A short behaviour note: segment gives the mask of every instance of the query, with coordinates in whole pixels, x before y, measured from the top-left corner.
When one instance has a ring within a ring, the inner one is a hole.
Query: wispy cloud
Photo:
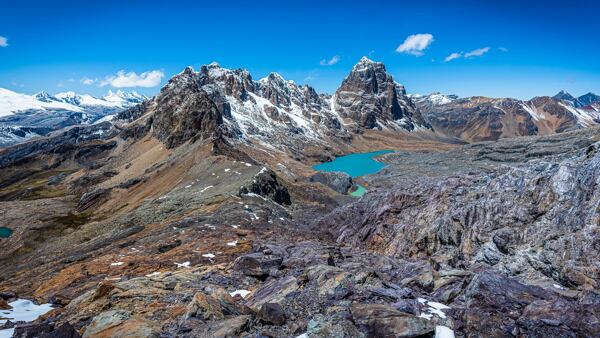
[[[424,55],[424,50],[434,41],[433,34],[415,34],[407,37],[403,43],[396,48],[396,52],[400,53],[404,53],[416,56],[420,56]]]
[[[454,52],[448,55],[444,60],[444,62],[448,62],[462,57],[467,58],[471,58],[484,55],[486,53],[490,51],[490,47],[486,47],[482,48],[476,49],[466,53],[460,52]]]
[[[453,60],[456,59],[460,58],[462,56],[462,52],[454,52],[447,56],[444,60],[444,62],[448,62]]]
[[[9,40],[5,37],[3,36],[0,36],[0,47],[5,47],[9,46],[8,41]]]
[[[490,50],[490,47],[483,47],[485,48],[481,48],[473,50],[469,52],[465,53],[464,57],[467,58],[478,56],[481,56],[486,53]]]
[[[97,82],[97,79],[93,79],[86,77],[84,77],[80,79],[80,83],[86,85],[91,85]]]
[[[500,47],[497,49],[503,52],[508,52],[508,48],[502,47]]]
[[[337,64],[340,60],[341,59],[340,56],[336,55],[334,56],[328,60],[327,59],[323,59],[320,61],[320,65],[323,66],[331,66]]]
[[[99,86],[102,87],[109,85],[116,88],[133,87],[146,87],[146,88],[158,86],[164,76],[163,72],[159,70],[154,70],[138,74],[134,72],[130,72],[126,73],[124,70],[120,70],[114,75],[107,76],[104,80],[100,81]]]

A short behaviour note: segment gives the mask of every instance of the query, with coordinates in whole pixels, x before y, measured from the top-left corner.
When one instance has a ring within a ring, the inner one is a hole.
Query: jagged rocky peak
[[[294,81],[284,79],[279,73],[271,73],[258,81],[258,94],[267,99],[274,105],[285,109],[290,108],[295,105],[301,108],[304,112],[309,117],[308,110],[319,111],[325,108],[329,108],[323,97],[318,94],[315,89],[307,85],[297,85]]]
[[[387,73],[384,63],[375,62],[364,56],[353,68],[335,94],[335,110],[344,118],[349,118],[355,121],[360,127],[373,128],[383,126],[411,130],[415,129],[415,124],[427,125],[416,108],[414,104],[406,94],[404,87],[394,81],[392,76]]]
[[[239,100],[245,100],[248,96],[248,92],[255,92],[255,84],[249,72],[244,69],[229,69],[221,67],[217,62],[213,62],[207,65],[203,65],[200,70],[200,81],[201,85],[213,84],[218,86],[223,90],[225,95],[232,96]]]
[[[35,98],[40,101],[45,102],[50,102],[57,101],[57,99],[53,96],[49,94],[49,93],[45,91],[42,91],[34,95]]]
[[[595,104],[600,102],[600,96],[595,94],[591,92],[588,93],[583,95],[578,98],[578,100],[582,105],[583,106],[587,106]]]
[[[570,101],[573,100],[575,100],[575,97],[574,97],[569,93],[564,90],[562,90],[552,97],[555,99],[564,100]]]
[[[580,107],[581,105],[578,99],[574,97],[569,93],[564,90],[562,90],[551,98],[553,98],[553,99],[566,102],[571,105],[575,107]]]
[[[275,105],[289,107],[292,102],[292,96],[298,96],[298,92],[299,90],[293,81],[286,81],[280,74],[273,72],[266,77],[259,80],[259,91],[261,95]]]

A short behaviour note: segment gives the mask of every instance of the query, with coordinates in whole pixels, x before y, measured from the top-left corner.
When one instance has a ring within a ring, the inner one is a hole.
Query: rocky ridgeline
[[[478,96],[466,98],[461,98],[436,93],[426,96],[411,96],[415,103],[427,120],[436,131],[445,135],[459,138],[468,142],[493,141],[503,138],[537,135],[546,135],[590,127],[600,123],[600,99],[591,93],[581,97],[581,101],[569,99],[560,93],[553,97],[543,96],[524,101],[510,98],[491,98]],[[586,106],[580,102],[590,102]]]
[[[136,107],[117,115],[118,119],[128,121],[146,114],[156,116],[145,122],[150,124],[145,130],[153,129],[160,139],[164,141],[161,130],[177,136],[180,140],[176,142],[166,141],[168,147],[176,146],[186,140],[205,137],[218,128],[222,135],[235,142],[257,142],[277,149],[300,154],[303,148],[315,146],[326,147],[334,143],[350,139],[352,134],[367,128],[403,130],[413,130],[419,126],[428,126],[410,99],[406,96],[404,88],[393,80],[382,64],[363,58],[352,70],[334,97],[318,93],[311,87],[306,85],[300,86],[274,72],[256,82],[246,70],[238,69],[233,70],[224,68],[215,63],[203,66],[196,72],[190,67],[172,78],[156,97],[144,105],[143,109]],[[189,126],[173,126],[169,119],[175,120],[190,120]],[[197,96],[203,96],[203,99],[191,99]],[[203,121],[211,121],[206,126]],[[205,113],[211,116],[200,116]]]

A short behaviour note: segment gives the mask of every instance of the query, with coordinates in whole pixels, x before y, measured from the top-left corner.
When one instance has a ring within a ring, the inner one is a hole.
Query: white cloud
[[[132,72],[125,73],[125,70],[121,70],[115,75],[107,76],[104,80],[100,81],[99,86],[102,87],[109,85],[116,88],[133,87],[146,87],[146,88],[158,86],[164,76],[163,72],[159,70],[154,70],[146,72],[139,74]]]
[[[98,79],[93,79],[85,77],[81,79],[80,78],[80,83],[81,83],[85,85],[91,85],[98,81],[96,80]]]
[[[508,49],[504,47],[499,47],[498,49],[503,52],[508,52]]]
[[[330,60],[324,59],[320,61],[320,65],[325,66],[329,66],[337,64],[340,60],[340,56],[336,55],[329,59]]]
[[[8,39],[6,37],[2,36],[0,36],[0,47],[7,47],[8,45]]]
[[[425,53],[422,52],[434,41],[433,35],[429,34],[415,34],[407,37],[403,43],[396,49],[396,52],[401,53],[405,53],[417,56],[421,56]]]
[[[457,59],[461,57],[462,57],[462,52],[458,53],[459,52],[454,52],[447,56],[444,60],[444,62],[448,62],[452,60]]]
[[[465,54],[464,56],[467,58],[477,56],[481,56],[486,53],[490,50],[490,47],[483,47],[485,48],[476,49]]]

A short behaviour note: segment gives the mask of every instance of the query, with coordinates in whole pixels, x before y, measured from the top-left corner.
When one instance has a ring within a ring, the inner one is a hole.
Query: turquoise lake
[[[10,237],[13,231],[10,229],[5,227],[1,227],[0,225],[0,238],[6,238]]]
[[[377,151],[365,153],[359,153],[338,157],[334,161],[322,163],[313,166],[313,169],[320,171],[335,172],[345,172],[353,178],[369,174],[375,173],[384,167],[385,167],[385,164],[374,160],[374,157],[393,152],[392,150],[380,150],[382,151]]]
[[[334,161],[322,163],[313,166],[313,169],[320,171],[333,172],[344,172],[354,178],[375,173],[385,167],[385,164],[375,160],[374,157],[393,152],[392,150],[382,150],[366,153],[359,153],[338,157]],[[358,184],[358,189],[351,193],[349,195],[360,197],[368,190]]]

